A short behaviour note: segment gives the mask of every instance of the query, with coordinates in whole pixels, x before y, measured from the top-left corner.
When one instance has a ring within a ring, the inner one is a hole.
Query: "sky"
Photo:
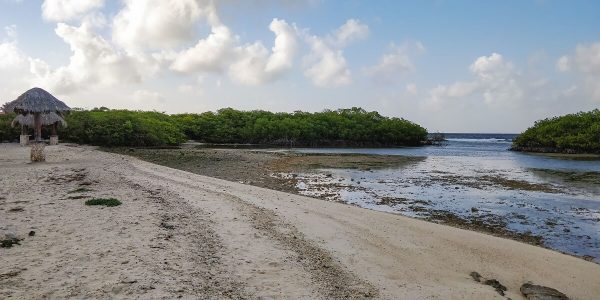
[[[319,111],[357,106],[386,116],[404,118],[420,124],[432,132],[479,132],[518,133],[532,125],[536,120],[600,107],[600,1],[586,0],[567,1],[549,0],[464,1],[436,0],[425,1],[240,0],[0,0],[0,103],[11,101],[33,86],[44,88],[72,107],[88,108],[101,107],[164,111],[168,113],[201,112],[229,107],[245,110],[294,111]]]

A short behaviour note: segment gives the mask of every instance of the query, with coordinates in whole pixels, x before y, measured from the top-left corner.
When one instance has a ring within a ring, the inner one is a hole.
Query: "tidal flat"
[[[598,262],[600,257],[600,183],[594,179],[600,178],[600,171],[572,171],[526,167],[520,168],[494,168],[490,166],[481,167],[482,160],[457,161],[455,157],[433,156],[344,153],[321,153],[313,149],[305,150],[242,149],[185,147],[180,149],[113,149],[109,151],[131,155],[155,163],[211,177],[358,206],[365,208],[399,214],[499,236],[545,247],[593,261]]]
[[[0,248],[0,298],[100,298],[108,293],[119,299],[139,295],[144,298],[208,298],[379,299],[431,298],[492,299],[502,292],[508,298],[520,300],[525,282],[555,289],[574,299],[593,299],[600,291],[597,279],[600,275],[600,265],[579,258],[508,239],[424,221],[426,214],[436,217],[443,213],[448,221],[464,222],[449,211],[432,211],[437,199],[426,200],[424,196],[402,197],[403,189],[392,185],[388,197],[373,196],[377,208],[369,209],[346,204],[353,199],[345,194],[348,189],[369,192],[367,174],[375,175],[392,170],[414,177],[413,167],[426,165],[430,158],[368,155],[329,155],[274,151],[265,153],[245,150],[182,149],[160,150],[123,149],[125,153],[137,153],[150,158],[183,165],[213,175],[228,176],[233,174],[248,181],[244,184],[196,174],[144,161],[132,156],[101,152],[90,146],[64,145],[47,147],[47,163],[29,164],[28,149],[17,144],[2,144],[0,165],[5,176],[0,177],[0,229],[6,245]],[[302,177],[320,175],[334,187],[331,197],[339,199],[328,201],[249,185],[278,179],[278,186],[296,190],[299,195],[320,189]],[[359,177],[346,183],[336,172],[358,172]],[[404,217],[409,213],[397,209],[403,205],[424,216]],[[115,206],[90,206],[90,201]],[[397,181],[402,177],[397,174],[388,180]],[[482,224],[467,220],[473,227]],[[361,203],[367,207],[370,198]],[[99,286],[98,280],[109,284]],[[385,168],[388,159],[391,167]]]

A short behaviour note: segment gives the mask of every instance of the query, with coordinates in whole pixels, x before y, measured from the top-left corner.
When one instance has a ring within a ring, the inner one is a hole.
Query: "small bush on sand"
[[[96,199],[87,200],[84,205],[103,205],[109,207],[111,207],[121,205],[121,202],[118,200],[113,198],[103,199],[100,198]]]
[[[3,248],[10,248],[14,245],[20,245],[20,240],[16,238],[10,238],[0,241],[0,247]]]

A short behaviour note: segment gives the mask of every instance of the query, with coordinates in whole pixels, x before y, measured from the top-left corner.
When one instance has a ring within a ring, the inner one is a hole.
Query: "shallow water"
[[[448,135],[448,140],[444,146],[433,146],[413,148],[358,149],[344,148],[324,148],[294,149],[293,151],[308,153],[355,153],[389,155],[420,156],[424,158],[406,166],[394,168],[372,170],[344,169],[325,169],[318,172],[299,174],[298,186],[304,194],[314,196],[333,195],[342,201],[372,209],[425,218],[434,210],[447,211],[465,218],[479,217],[501,223],[512,231],[542,236],[545,246],[571,254],[591,256],[600,263],[600,183],[594,181],[598,176],[586,181],[570,180],[564,174],[597,174],[600,170],[600,159],[577,160],[508,151],[512,135]],[[568,173],[551,174],[547,171],[559,171]]]

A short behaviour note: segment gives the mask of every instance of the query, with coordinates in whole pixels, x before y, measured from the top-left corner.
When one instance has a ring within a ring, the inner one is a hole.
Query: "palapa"
[[[42,114],[41,117],[42,126],[45,126],[57,124],[63,127],[67,127],[67,123],[62,116],[54,112],[50,112],[52,113]],[[16,127],[18,125],[29,127],[31,128],[34,127],[34,117],[32,114],[22,115],[21,114],[16,116],[13,120],[11,124],[12,127]]]
[[[25,115],[29,113],[39,113],[62,112],[70,111],[70,108],[63,102],[59,100],[45,90],[36,87],[29,90],[22,94],[15,100],[7,104],[8,111],[10,111]]]
[[[12,111],[24,115],[33,114],[34,123],[35,141],[40,143],[41,141],[42,114],[52,112],[57,113],[70,111],[70,108],[63,102],[59,100],[43,89],[35,87],[22,94],[15,100],[7,104],[6,107],[8,111]]]
[[[4,108],[10,111],[15,112],[25,116],[29,114],[33,114],[35,143],[31,148],[31,161],[45,161],[45,156],[43,152],[44,146],[41,136],[42,118],[42,114],[54,113],[58,113],[70,111],[70,108],[64,103],[56,98],[46,91],[40,88],[32,88],[21,95],[15,100],[7,104]],[[57,142],[56,132],[56,126],[53,124],[53,133],[54,137],[51,137],[51,145],[54,138]]]

